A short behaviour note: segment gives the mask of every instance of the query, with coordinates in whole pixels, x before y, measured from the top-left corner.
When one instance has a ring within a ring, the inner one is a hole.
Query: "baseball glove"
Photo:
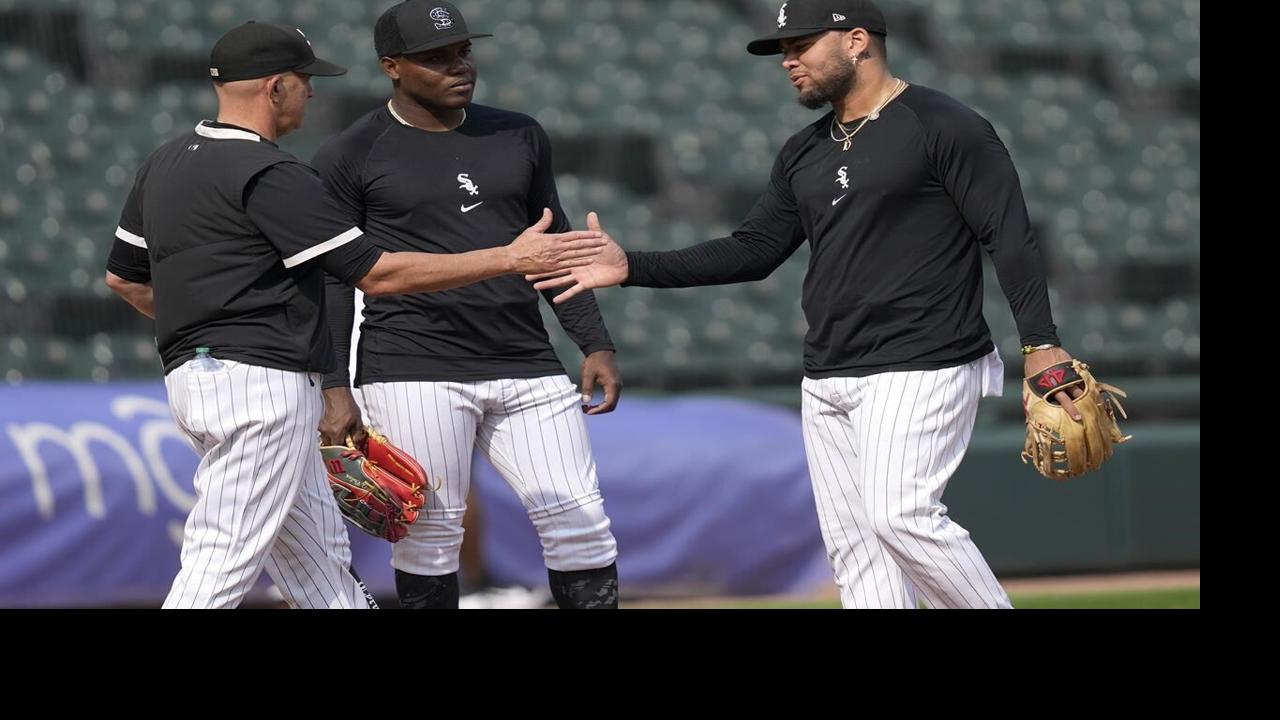
[[[368,440],[363,452],[354,445],[349,437],[347,446],[322,446],[321,451],[330,485],[341,513],[346,519],[366,533],[395,543],[407,535],[407,526],[415,520],[424,504],[424,491],[428,484],[427,474],[416,460],[389,442],[385,437],[367,428]]]
[[[1114,445],[1130,440],[1117,426],[1116,411],[1127,420],[1127,416],[1117,397],[1128,397],[1120,389],[1097,381],[1090,372],[1088,365],[1076,359],[1056,364],[1025,380],[1023,386],[1023,403],[1026,411],[1027,427],[1025,446],[1021,455],[1024,462],[1032,464],[1041,475],[1054,480],[1066,480],[1097,469],[1114,453]],[[1073,401],[1081,416],[1080,422],[1075,420],[1051,397],[1061,391],[1068,391],[1077,386],[1084,392]]]

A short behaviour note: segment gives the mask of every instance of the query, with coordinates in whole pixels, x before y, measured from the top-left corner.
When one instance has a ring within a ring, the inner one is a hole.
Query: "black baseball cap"
[[[227,82],[258,78],[291,71],[313,76],[336,76],[345,74],[348,68],[317,58],[309,42],[301,30],[290,26],[250,21],[229,31],[218,40],[211,51],[209,71],[212,79]]]
[[[474,38],[493,37],[489,34],[469,32],[462,14],[453,4],[436,0],[407,0],[390,8],[381,15],[375,24],[375,48],[380,58],[421,52],[462,42]]]
[[[882,11],[870,0],[790,0],[783,4],[777,17],[778,30],[774,33],[750,42],[747,49],[752,54],[764,56],[780,54],[782,50],[780,44],[781,40],[806,36],[833,29],[850,30],[861,27],[869,33],[887,35],[887,27]]]

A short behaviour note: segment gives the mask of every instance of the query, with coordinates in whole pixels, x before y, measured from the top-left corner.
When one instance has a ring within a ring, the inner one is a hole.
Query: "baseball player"
[[[348,539],[326,479],[316,441],[323,402],[317,383],[335,364],[324,316],[324,276],[326,272],[373,295],[438,290],[514,272],[526,267],[579,263],[604,242],[588,233],[545,234],[551,213],[508,246],[449,256],[386,252],[374,246],[329,195],[315,172],[275,145],[276,139],[301,126],[313,76],[341,75],[346,69],[316,58],[302,31],[291,27],[251,22],[229,31],[212,49],[210,71],[220,103],[217,122],[205,121],[157,149],[142,164],[124,208],[108,262],[107,285],[154,320],[173,417],[201,458],[194,481],[196,501],[185,527],[180,570],[164,603],[164,608],[228,608],[238,606],[264,567],[291,606],[305,608],[365,608],[363,589],[351,572]]]
[[[438,294],[365,299],[356,377],[371,424],[423,462],[430,476],[441,483],[404,539],[394,545],[392,558],[401,608],[457,608],[459,556],[474,447],[486,455],[520,498],[541,539],[552,595],[560,608],[616,608],[618,603],[615,541],[604,509],[582,413],[603,414],[615,408],[621,387],[611,341],[592,295],[554,306],[560,322],[585,355],[580,394],[554,353],[541,319],[537,294],[523,278],[503,277]],[[392,98],[323,146],[313,162],[339,202],[358,218],[372,240],[383,249],[457,253],[487,247],[550,206],[556,231],[570,228],[558,201],[546,132],[528,116],[471,103],[477,76],[471,53],[472,34],[457,7],[438,0],[409,0],[389,8],[376,22],[374,45],[393,87]],[[321,432],[334,441],[360,433],[361,419],[345,371],[325,378],[326,418]],[[331,281],[329,298],[339,356],[344,356],[352,322],[351,290]],[[604,387],[604,402],[590,406],[594,387]]]
[[[885,17],[870,0],[790,0],[777,15],[777,31],[748,45],[755,55],[779,55],[802,104],[814,110],[829,104],[833,110],[792,137],[780,152],[762,198],[733,235],[674,252],[626,253],[612,243],[594,264],[536,284],[541,290],[569,286],[556,302],[568,300],[576,291],[624,283],[650,287],[679,287],[735,283],[765,278],[808,238],[813,253],[802,290],[807,322],[802,411],[806,451],[822,531],[844,608],[911,608],[918,596],[935,608],[1005,608],[1011,602],[966,530],[948,517],[941,495],[967,449],[980,397],[1001,394],[1004,369],[982,315],[982,250],[990,254],[1021,333],[1028,377],[1065,358],[1052,320],[1041,253],[1033,237],[1017,174],[1006,149],[988,121],[952,98],[893,76],[887,64]],[[1078,421],[1079,413],[1064,394],[1057,397]]]

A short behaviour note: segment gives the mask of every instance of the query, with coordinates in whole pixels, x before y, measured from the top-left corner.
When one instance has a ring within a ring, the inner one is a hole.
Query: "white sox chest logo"
[[[843,189],[848,190],[849,188],[849,180],[847,172],[849,166],[842,166],[837,172],[837,178],[835,182],[840,185]],[[833,207],[836,205],[846,197],[848,196],[848,192],[831,202]]]
[[[465,191],[471,196],[475,196],[479,194],[479,188],[470,178],[468,174],[464,173],[458,175],[456,179],[460,184],[460,189]],[[481,201],[469,206],[461,204],[460,209],[463,214],[468,213],[484,203]]]

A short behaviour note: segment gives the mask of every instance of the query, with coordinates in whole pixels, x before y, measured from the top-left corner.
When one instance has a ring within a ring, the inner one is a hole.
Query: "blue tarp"
[[[193,501],[192,477],[197,460],[170,419],[162,383],[95,384],[39,383],[0,389],[0,489],[0,606],[159,603],[177,571],[183,521]],[[587,419],[605,501],[620,548],[619,571],[623,592],[632,596],[675,593],[738,594],[805,592],[831,584],[806,469],[798,413],[766,405],[720,398],[626,399],[614,414]],[[488,463],[477,457],[475,476],[484,518],[482,537],[484,554],[492,575],[502,581],[541,587],[547,580],[536,535],[516,496]],[[389,545],[352,530],[357,569],[377,595],[394,594]]]

